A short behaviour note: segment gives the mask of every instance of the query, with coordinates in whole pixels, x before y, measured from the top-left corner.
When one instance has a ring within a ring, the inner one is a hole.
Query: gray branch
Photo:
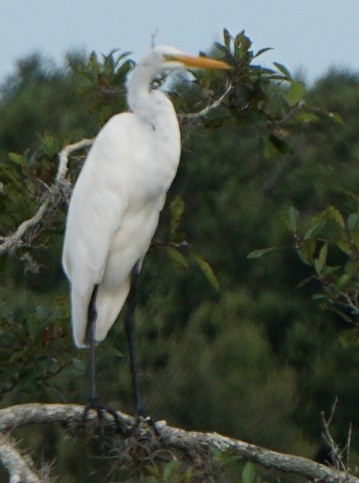
[[[6,436],[0,433],[0,460],[9,473],[9,483],[39,483],[41,480],[30,467],[28,463],[16,448],[13,442]]]
[[[232,85],[229,83],[224,93],[216,100],[211,104],[202,110],[196,113],[177,114],[178,119],[181,124],[192,123],[200,122],[208,116],[210,112],[211,112],[220,106],[225,98],[232,89]]]
[[[43,196],[43,200],[35,215],[29,219],[21,223],[14,233],[5,237],[0,237],[0,255],[14,250],[22,245],[26,239],[31,238],[31,230],[38,230],[38,226],[44,220],[46,215],[50,214],[69,196],[70,185],[66,181],[65,177],[68,169],[68,161],[69,155],[76,151],[89,147],[94,140],[88,139],[84,139],[76,143],[64,147],[59,154],[59,164],[57,174],[54,183],[48,189]]]
[[[333,483],[359,483],[359,478],[345,471],[340,471],[336,469],[313,461],[307,458],[277,452],[232,438],[226,437],[216,433],[191,432],[169,426],[163,421],[156,423],[164,445],[186,451],[195,451],[200,447],[216,447],[222,451],[231,449],[234,454],[270,469],[301,475],[307,478],[311,481]],[[81,419],[84,409],[81,405],[49,404],[38,404],[34,403],[9,407],[0,411],[0,432],[22,425],[32,423],[65,423],[70,425],[77,424]],[[133,418],[123,413],[117,413],[125,425],[129,427],[133,424]],[[105,416],[105,426],[114,427],[113,418]],[[89,419],[95,419],[97,414],[91,413]]]

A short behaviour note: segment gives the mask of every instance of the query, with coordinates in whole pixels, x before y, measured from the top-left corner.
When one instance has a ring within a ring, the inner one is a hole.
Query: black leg
[[[96,304],[96,298],[98,290],[98,285],[95,285],[91,296],[88,311],[88,321],[86,335],[86,339],[89,344],[89,400],[85,408],[81,421],[81,425],[83,425],[91,408],[97,412],[99,423],[99,431],[101,439],[102,440],[104,434],[103,427],[103,411],[107,412],[113,416],[116,424],[116,427],[119,432],[123,432],[118,415],[112,408],[105,407],[98,402],[96,388],[95,365],[95,354],[96,344],[95,331],[97,315]]]
[[[132,381],[133,399],[134,411],[136,419],[138,420],[139,416],[143,415],[143,410],[139,394],[138,373],[134,339],[134,320],[135,300],[137,285],[137,281],[139,274],[139,263],[136,263],[131,273],[131,286],[127,301],[127,310],[125,316],[125,327],[129,351],[129,362]]]
[[[95,368],[95,351],[96,347],[95,332],[96,320],[97,316],[96,303],[96,298],[98,289],[98,285],[95,285],[91,298],[88,310],[88,322],[87,329],[86,338],[90,344],[89,351],[89,401],[97,399],[96,387]]]
[[[135,421],[133,428],[129,431],[129,435],[135,432],[140,423],[141,419],[149,425],[157,436],[157,437],[161,437],[161,436],[153,420],[149,417],[144,418],[144,413],[142,403],[139,392],[138,375],[137,362],[135,350],[134,331],[134,322],[135,300],[137,286],[137,282],[140,271],[139,261],[137,262],[134,267],[131,273],[131,285],[129,294],[127,300],[127,310],[125,316],[125,329],[127,337],[129,352],[129,362],[132,382],[133,398]]]

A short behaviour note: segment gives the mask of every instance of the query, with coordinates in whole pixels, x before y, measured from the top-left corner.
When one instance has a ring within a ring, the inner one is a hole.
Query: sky
[[[213,41],[220,40],[224,26],[234,35],[244,29],[253,42],[254,51],[267,46],[274,49],[261,57],[261,65],[270,66],[273,61],[281,62],[294,73],[299,71],[310,84],[333,66],[359,71],[359,0],[150,0],[0,0],[0,83],[5,82],[7,76],[14,72],[16,61],[36,51],[62,64],[66,52],[77,49],[107,54],[116,48],[133,52],[133,57],[137,60],[148,51],[154,34],[156,44],[169,44],[190,54],[209,48]]]

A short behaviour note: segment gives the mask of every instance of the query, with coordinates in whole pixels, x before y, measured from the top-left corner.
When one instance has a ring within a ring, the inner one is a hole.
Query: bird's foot
[[[116,432],[124,434],[127,430],[124,429],[123,425],[119,416],[115,410],[111,407],[105,406],[100,403],[97,398],[90,398],[84,409],[80,423],[80,427],[84,426],[89,414],[90,410],[96,411],[99,424],[98,429],[100,438],[103,438],[104,434],[104,428],[103,424],[104,418],[104,413],[107,413],[113,417],[116,427]]]
[[[133,435],[139,430],[145,426],[146,426],[159,438],[161,437],[159,429],[159,427],[157,427],[156,423],[152,418],[141,413],[140,413],[135,416],[134,423],[131,428],[127,431],[127,436],[131,436]]]

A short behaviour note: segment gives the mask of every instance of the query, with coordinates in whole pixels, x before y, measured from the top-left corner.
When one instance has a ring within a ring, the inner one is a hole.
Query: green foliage
[[[129,52],[120,53],[116,48],[107,55],[102,55],[100,60],[95,52],[92,52],[88,58],[74,54],[68,56],[68,61],[71,72],[78,85],[78,94],[84,98],[88,99],[87,110],[90,115],[95,118],[100,125],[104,124],[111,116],[126,109],[125,87],[125,83],[128,74],[134,65],[134,61],[128,58]]]
[[[191,469],[187,468],[185,472],[181,472],[181,462],[174,460],[167,463],[164,467],[162,471],[157,468],[150,466],[145,467],[150,475],[152,475],[145,479],[147,483],[191,483],[193,477],[193,473]]]
[[[346,220],[339,210],[333,206],[329,206],[320,212],[308,218],[301,219],[299,211],[290,206],[287,216],[282,218],[284,224],[293,237],[295,249],[301,261],[312,268],[314,274],[303,281],[300,285],[314,280],[320,283],[322,291],[313,295],[314,300],[320,300],[322,308],[332,310],[346,321],[355,327],[359,328],[359,284],[358,280],[359,260],[359,206],[354,213],[349,214]],[[276,246],[252,251],[247,258],[258,258],[276,249]]]
[[[333,429],[340,443],[345,441],[348,421],[353,421],[353,466],[358,463],[358,417],[357,338],[357,320],[356,305],[359,233],[358,187],[359,78],[354,74],[330,72],[310,90],[277,62],[271,70],[256,64],[267,49],[252,52],[251,40],[242,32],[234,37],[224,30],[223,43],[215,44],[209,53],[232,64],[228,80],[224,72],[196,72],[197,84],[179,78],[169,86],[178,112],[198,112],[223,94],[227,80],[232,85],[223,103],[199,123],[182,125],[184,147],[180,167],[164,210],[154,245],[143,266],[136,313],[140,359],[142,392],[146,395],[146,409],[154,417],[191,428],[219,431],[287,452],[329,458],[320,445],[319,414],[339,396],[338,412]],[[127,53],[114,51],[105,56],[69,54],[66,69],[50,68],[38,56],[19,63],[17,74],[1,89],[0,164],[0,237],[11,233],[23,220],[33,215],[56,171],[58,150],[69,142],[94,135],[111,115],[125,109],[124,80],[134,64]],[[0,351],[0,388],[4,406],[12,402],[65,400],[85,401],[83,354],[72,348],[69,331],[69,310],[60,262],[65,206],[59,206],[38,235],[15,253],[1,258]],[[125,364],[126,348],[121,317],[98,351],[99,391],[103,400],[131,411],[130,381]],[[58,473],[79,482],[97,463],[86,454],[87,446],[79,439],[71,444],[58,427],[55,445],[42,444],[51,440],[42,430],[36,433],[37,448],[47,447],[45,459],[58,461]],[[166,461],[165,467],[149,470],[148,476],[160,481],[191,481],[197,470]],[[222,454],[222,462],[230,481],[260,481],[262,472]],[[75,180],[84,156],[71,159],[69,178]],[[24,444],[36,437],[24,431]],[[281,481],[275,475],[264,476],[269,481]],[[85,467],[78,468],[79,450]],[[318,303],[332,311],[318,311]]]
[[[0,318],[0,333],[1,337],[0,352],[0,396],[13,401],[20,397],[24,400],[29,400],[33,398],[56,401],[56,400],[67,401],[69,395],[66,380],[83,376],[85,369],[84,363],[68,350],[64,350],[64,344],[69,347],[69,328],[61,323],[69,314],[65,297],[58,297],[49,308],[39,305],[35,306],[32,300],[26,299],[26,305],[15,305],[12,309],[6,304],[8,312]]]

